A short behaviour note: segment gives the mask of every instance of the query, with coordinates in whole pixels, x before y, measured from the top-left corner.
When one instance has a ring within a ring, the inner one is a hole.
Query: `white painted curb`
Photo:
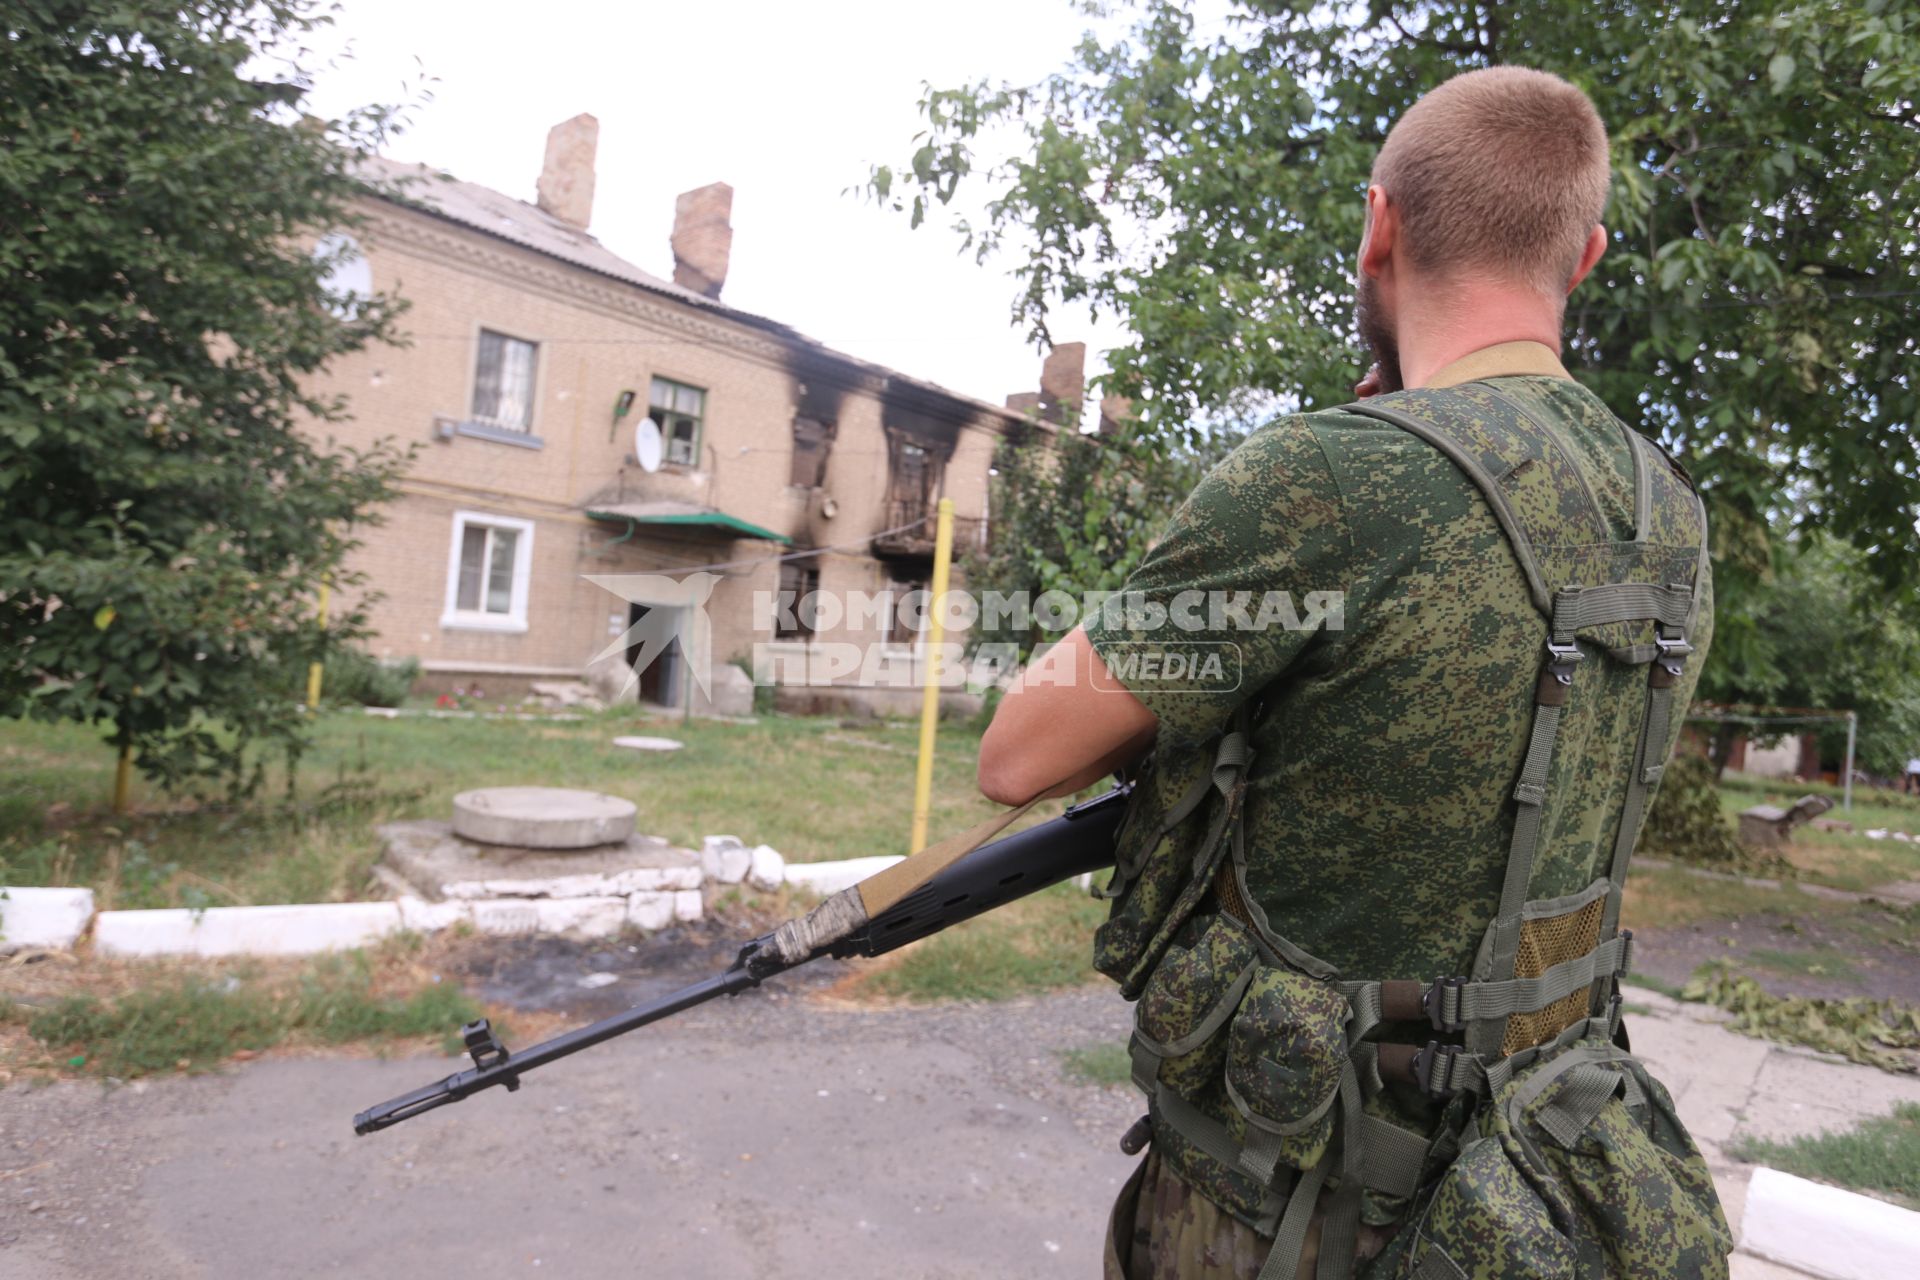
[[[132,957],[183,954],[213,957],[245,954],[294,955],[357,947],[372,943],[402,927],[401,907],[395,901],[212,908],[198,912],[182,909],[101,912],[95,919],[95,949],[103,955]]]
[[[0,953],[24,947],[71,948],[85,930],[94,912],[94,897],[91,889],[77,888],[0,887]]]
[[[1920,1264],[1920,1214],[1864,1196],[1763,1167],[1756,1169],[1747,1190],[1741,1246],[1748,1252],[1828,1280],[1911,1280]]]
[[[827,895],[836,893],[904,860],[903,857],[882,855],[832,862],[810,863],[787,863],[784,869],[784,882]]]

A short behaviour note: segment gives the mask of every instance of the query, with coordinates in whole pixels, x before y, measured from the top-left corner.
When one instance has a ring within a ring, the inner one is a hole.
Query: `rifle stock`
[[[461,1035],[475,1066],[357,1114],[353,1130],[362,1136],[495,1086],[514,1091],[527,1071],[722,996],[759,986],[767,978],[820,957],[878,956],[1069,878],[1113,865],[1114,843],[1129,789],[1121,787],[1071,808],[1058,817],[977,848],[954,861],[860,927],[793,962],[782,958],[770,933],[745,943],[727,970],[677,991],[519,1051],[510,1052],[483,1018],[464,1027]]]

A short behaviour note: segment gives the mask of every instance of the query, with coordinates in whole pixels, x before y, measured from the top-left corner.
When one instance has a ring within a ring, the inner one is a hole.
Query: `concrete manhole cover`
[[[612,740],[615,746],[634,750],[654,752],[669,752],[681,749],[684,743],[668,738],[643,736],[621,736]]]
[[[452,829],[456,835],[476,842],[533,849],[575,849],[625,841],[633,833],[637,807],[627,800],[591,791],[529,786],[487,788],[460,793],[453,800]]]

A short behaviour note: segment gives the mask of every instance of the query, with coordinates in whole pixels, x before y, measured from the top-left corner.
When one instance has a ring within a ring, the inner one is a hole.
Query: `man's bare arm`
[[[1082,629],[1077,628],[1022,673],[999,706],[982,743],[978,766],[978,784],[984,795],[1003,804],[1020,804],[1042,791],[1055,796],[1076,792],[1142,755],[1153,742],[1158,720],[1111,673]]]

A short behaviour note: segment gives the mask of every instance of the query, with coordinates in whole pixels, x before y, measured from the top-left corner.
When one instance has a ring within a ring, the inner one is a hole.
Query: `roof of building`
[[[1021,413],[833,349],[783,323],[726,304],[645,271],[608,250],[593,235],[529,203],[423,165],[399,162],[383,157],[366,157],[362,162],[380,198],[422,210],[586,270],[769,333],[803,351],[1009,422],[1025,422]]]

